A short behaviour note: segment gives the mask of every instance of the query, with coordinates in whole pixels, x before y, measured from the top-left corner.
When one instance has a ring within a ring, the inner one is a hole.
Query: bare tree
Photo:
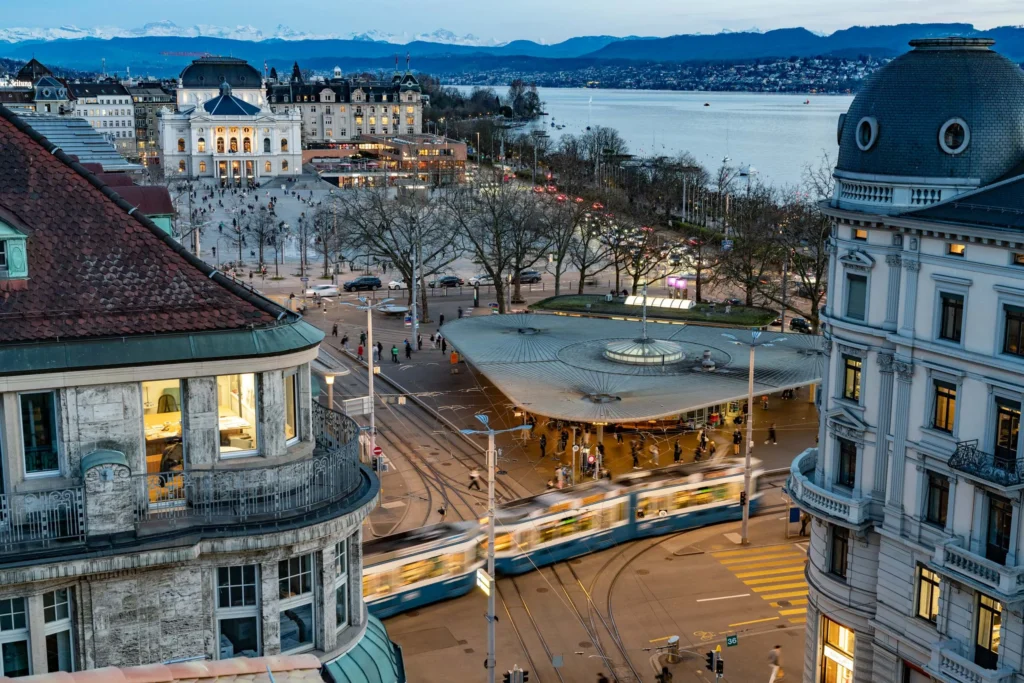
[[[569,258],[579,274],[577,293],[583,294],[584,286],[587,279],[596,275],[612,265],[611,255],[612,250],[604,236],[613,226],[612,220],[605,214],[593,212],[588,214],[582,222],[569,247]],[[618,292],[618,274],[615,285]]]
[[[743,291],[745,305],[754,306],[757,294],[772,301],[775,297],[770,288],[779,286],[771,277],[772,271],[777,269],[781,262],[781,251],[779,239],[779,226],[782,216],[772,189],[760,185],[751,188],[750,192],[734,199],[730,217],[730,235],[733,245],[723,258],[721,267],[723,279]]]
[[[264,248],[272,244],[276,234],[277,226],[276,216],[267,209],[263,204],[257,209],[248,215],[245,222],[245,230],[247,237],[253,240],[257,247],[258,263],[261,267],[264,263]]]
[[[703,298],[703,291],[705,287],[714,284],[719,275],[717,269],[721,256],[720,246],[723,236],[713,229],[693,224],[684,223],[679,231],[683,241],[683,248],[681,254],[680,265],[695,276],[693,299],[699,303]]]
[[[323,278],[329,278],[331,257],[337,253],[340,247],[339,232],[339,215],[341,210],[339,196],[332,194],[317,206],[314,212],[307,231],[310,247],[323,258]]]
[[[572,263],[570,252],[577,239],[583,224],[589,219],[590,207],[582,198],[568,198],[552,201],[549,196],[540,207],[539,216],[543,233],[549,243],[549,250],[554,268],[555,286],[554,296],[561,294],[561,283],[562,275]]]

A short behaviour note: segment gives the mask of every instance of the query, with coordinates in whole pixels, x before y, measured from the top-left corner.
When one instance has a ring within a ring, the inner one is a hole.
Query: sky
[[[168,19],[181,26],[196,24],[227,26],[250,24],[270,34],[281,24],[300,31],[341,34],[374,30],[395,34],[428,33],[438,29],[504,41],[521,38],[551,43],[575,36],[605,34],[659,36],[687,33],[717,33],[723,30],[770,29],[799,26],[825,33],[855,25],[943,22],[966,22],[981,28],[1024,23],[1020,0],[783,0],[650,0],[634,5],[617,0],[442,0],[378,0],[369,3],[352,0],[307,0],[294,4],[271,0],[194,0],[115,2],[107,0],[47,0],[45,13],[34,3],[17,0],[0,0],[0,27],[44,28],[72,24],[82,28],[97,26],[139,27],[146,23]]]

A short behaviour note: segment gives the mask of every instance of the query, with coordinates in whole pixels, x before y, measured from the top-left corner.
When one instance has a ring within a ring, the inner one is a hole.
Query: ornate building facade
[[[1024,71],[994,51],[989,40],[948,38],[913,41],[914,50],[894,60],[870,81],[839,121],[835,195],[824,210],[833,220],[828,302],[822,314],[826,362],[821,389],[819,445],[794,460],[787,488],[798,506],[813,516],[807,577],[809,586],[804,683],[1007,683],[1020,680],[1024,655],[1024,549],[1022,542],[1021,493],[1024,488],[1024,454],[1019,435],[1024,379]]]

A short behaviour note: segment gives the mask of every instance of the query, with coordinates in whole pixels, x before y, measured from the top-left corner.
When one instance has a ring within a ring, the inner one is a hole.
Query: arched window
[[[263,153],[271,153],[271,141],[269,137],[265,137],[263,143]]]
[[[287,171],[288,169],[288,161],[286,160],[282,160],[281,165],[281,170],[283,171]]]
[[[200,161],[199,164],[199,172],[201,173],[205,173],[206,171],[206,165],[205,161]]]
[[[283,152],[287,152],[288,150],[288,143],[287,139],[282,138],[281,143],[281,151]]]
[[[199,153],[205,153],[206,150],[205,139],[201,137],[197,141],[197,149]]]
[[[246,153],[251,153],[252,151],[251,139],[248,137],[243,138],[243,151]]]
[[[186,169],[186,165],[184,160],[180,160],[182,161],[179,161],[178,170],[180,173],[184,173]]]
[[[184,153],[185,151],[185,142],[184,138],[179,138],[178,141],[177,146],[179,154],[180,153]]]
[[[238,153],[238,141],[237,137],[231,137],[230,139],[229,148],[230,152],[234,153]]]
[[[265,172],[269,173],[272,172],[272,166],[270,161],[269,160],[265,162]]]
[[[217,153],[223,154],[225,150],[225,143],[223,137],[217,137],[216,149]]]

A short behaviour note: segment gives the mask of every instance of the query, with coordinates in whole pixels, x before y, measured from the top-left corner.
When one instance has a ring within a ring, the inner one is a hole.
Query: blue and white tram
[[[363,595],[369,611],[379,618],[385,618],[413,608],[465,594],[475,585],[475,573],[484,563],[480,548],[480,527],[475,521],[437,524],[364,542]]]

